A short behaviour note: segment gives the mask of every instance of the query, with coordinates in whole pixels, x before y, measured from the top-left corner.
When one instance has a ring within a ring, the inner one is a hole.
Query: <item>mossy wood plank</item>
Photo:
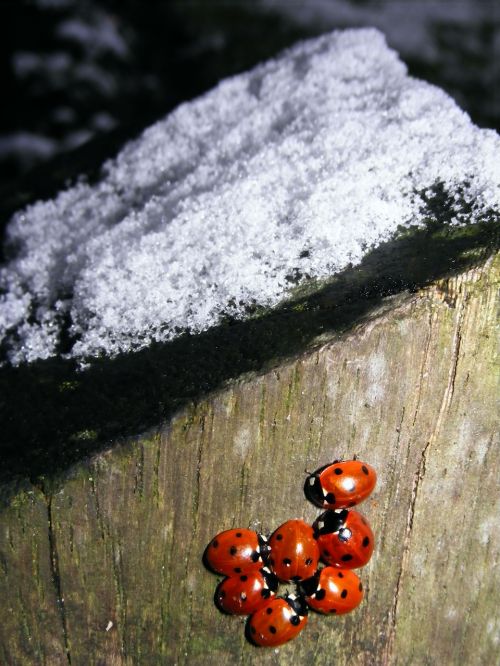
[[[47,500],[39,490],[29,487],[19,489],[14,499],[1,516],[0,551],[0,663],[7,665],[38,664],[45,666],[56,666],[67,664],[64,621],[57,582],[57,563],[54,559],[53,536],[51,531],[50,512]]]
[[[10,601],[0,609],[0,653],[5,663],[138,664],[280,664],[299,663],[348,665],[405,664],[495,664],[499,654],[500,524],[499,486],[497,324],[499,257],[415,295],[393,298],[392,306],[346,335],[262,375],[243,380],[182,411],[162,430],[120,445],[73,470],[62,487],[46,498],[36,490],[33,501],[16,500],[2,517],[3,591]],[[212,599],[218,578],[205,570],[201,559],[205,545],[216,532],[234,526],[250,526],[269,532],[290,517],[312,520],[318,512],[305,501],[302,488],[306,472],[334,459],[355,455],[373,464],[379,472],[378,490],[360,508],[372,523],[378,543],[372,561],[361,573],[367,596],[357,612],[340,618],[310,617],[309,625],[298,639],[274,652],[251,647],[244,638],[242,620],[216,612]],[[30,553],[34,543],[44,572],[42,588],[35,581]],[[6,536],[18,529],[14,551]],[[43,627],[36,606],[47,608]],[[23,534],[20,523],[31,527]]]

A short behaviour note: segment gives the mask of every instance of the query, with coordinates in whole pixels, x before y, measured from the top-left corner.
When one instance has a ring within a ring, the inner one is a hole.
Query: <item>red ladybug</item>
[[[263,557],[267,548],[265,539],[254,531],[242,528],[237,528],[224,531],[216,535],[206,548],[204,556],[206,564],[214,571],[228,576],[236,574],[244,574],[252,571],[256,572],[264,566]]]
[[[292,594],[284,598],[276,597],[271,599],[250,617],[247,626],[247,636],[254,645],[272,647],[284,644],[299,634],[307,623],[307,607],[302,599]]]
[[[318,612],[326,614],[344,614],[350,612],[361,603],[363,596],[363,586],[358,576],[351,570],[327,566],[320,570],[312,577],[299,583],[299,587],[309,607]]]
[[[369,560],[374,550],[374,535],[367,520],[356,510],[344,510],[340,511],[327,511],[320,515],[314,524],[315,532],[320,551],[321,559],[327,564],[339,568],[355,569],[364,566]]]
[[[357,505],[370,495],[376,484],[377,476],[373,467],[359,460],[350,460],[352,461],[335,462],[319,469],[307,477],[304,488],[305,496],[318,507],[328,509],[338,509],[347,508]]]
[[[217,606],[225,613],[241,615],[248,615],[254,612],[267,603],[270,598],[274,597],[278,587],[278,578],[267,568],[262,568],[260,571],[237,575],[229,577],[222,581],[217,588],[215,595],[215,601]]]
[[[279,527],[269,539],[270,554],[269,559],[269,565],[281,581],[297,581],[311,576],[316,571],[319,558],[319,549],[314,534],[313,527],[301,520],[289,520]]]

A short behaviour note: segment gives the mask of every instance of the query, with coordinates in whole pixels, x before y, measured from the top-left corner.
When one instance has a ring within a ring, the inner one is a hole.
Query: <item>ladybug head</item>
[[[271,551],[271,549],[267,541],[267,538],[261,534],[258,534],[258,538],[259,548],[260,555],[263,562],[266,562]]]
[[[331,534],[337,532],[341,529],[345,522],[348,514],[348,510],[344,509],[342,510],[328,510],[321,514],[313,524],[314,534],[317,539],[319,535]]]
[[[302,595],[288,594],[285,597],[286,601],[295,612],[297,616],[301,617],[305,617],[308,613],[308,607],[306,602]]]
[[[319,476],[316,472],[307,477],[304,486],[304,493],[307,499],[314,504],[319,507],[323,507],[324,503],[324,495]]]
[[[298,589],[300,594],[306,597],[312,596],[316,591],[318,587],[319,582],[320,572],[318,571],[311,577],[303,580],[298,583]]]
[[[267,567],[263,567],[260,571],[264,578],[266,584],[266,588],[270,592],[277,592],[278,587],[279,583],[277,576]],[[267,596],[264,593],[263,596]]]

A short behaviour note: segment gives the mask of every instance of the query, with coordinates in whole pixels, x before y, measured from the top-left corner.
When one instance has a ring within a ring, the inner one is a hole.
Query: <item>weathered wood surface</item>
[[[215,664],[412,664],[497,664],[500,658],[500,454],[498,436],[497,312],[500,263],[498,255],[480,266],[414,294],[397,296],[353,331],[257,377],[249,377],[181,411],[162,430],[123,444],[76,467],[64,485],[48,495],[28,484],[16,490],[0,517],[0,663],[8,665]],[[253,648],[244,639],[242,620],[220,614],[211,602],[218,578],[204,569],[201,559],[205,545],[216,532],[234,526],[254,526],[268,533],[289,517],[312,519],[318,513],[303,497],[304,470],[354,453],[377,468],[379,487],[361,509],[370,519],[378,541],[372,561],[361,573],[367,594],[362,606],[352,614],[334,619],[311,615],[308,627],[298,639],[276,651]]]

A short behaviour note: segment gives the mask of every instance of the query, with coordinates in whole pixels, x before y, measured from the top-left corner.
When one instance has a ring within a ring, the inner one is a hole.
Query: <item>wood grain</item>
[[[395,296],[356,329],[260,375],[251,375],[182,410],[159,430],[120,444],[71,470],[64,484],[49,494],[27,483],[9,491],[10,503],[0,516],[0,663],[57,665],[220,664],[314,664],[357,665],[496,664],[500,650],[500,454],[499,450],[497,326],[500,261],[498,254],[475,268],[412,295]],[[372,497],[359,507],[372,524],[378,542],[371,563],[360,572],[367,593],[363,604],[351,615],[332,619],[311,614],[309,625],[298,639],[276,651],[253,648],[244,640],[243,620],[219,614],[211,600],[218,578],[202,566],[202,551],[214,533],[235,526],[251,526],[268,533],[288,518],[313,519],[318,513],[303,497],[305,471],[353,454],[375,466],[380,481]]]

